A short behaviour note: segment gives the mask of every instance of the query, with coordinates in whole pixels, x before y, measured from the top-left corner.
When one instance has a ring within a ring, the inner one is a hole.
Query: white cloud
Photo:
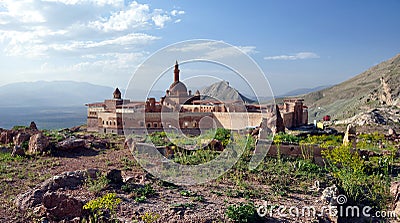
[[[177,11],[179,10],[173,10],[169,13],[173,16],[181,15],[185,14],[185,11],[181,10]]]
[[[171,20],[171,17],[167,15],[163,15],[157,14],[159,15],[154,15],[152,18],[153,21],[157,27],[162,28],[163,28],[166,22]]]
[[[102,18],[99,20],[89,22],[89,26],[106,32],[115,31],[122,31],[134,28],[143,28],[149,25],[149,20],[151,16],[149,5],[145,4],[140,4],[134,1],[128,6],[126,10],[124,10],[112,13],[112,15],[107,18]]]
[[[272,56],[264,57],[265,60],[296,60],[311,59],[320,58],[320,56],[315,53],[311,52],[301,52],[291,55],[284,55]]]
[[[133,1],[126,5],[126,1],[122,0],[0,0],[0,56],[12,57],[14,61],[27,59],[39,64],[37,67],[26,68],[31,73],[50,70],[60,72],[64,70],[74,72],[78,67],[80,72],[97,70],[97,75],[101,74],[102,66],[115,70],[132,69],[142,60],[137,57],[144,57],[148,54],[144,50],[146,46],[161,38],[147,33],[152,29],[160,29],[165,27],[167,23],[173,24],[185,11],[174,12],[174,17],[169,9],[156,9],[147,4],[143,4]],[[11,72],[0,69],[0,74]]]
[[[242,56],[243,53],[248,54],[252,54],[257,53],[255,46],[240,46],[238,47],[230,46],[221,41],[215,41],[205,42],[201,41],[197,43],[191,43],[180,45],[179,48],[170,48],[169,51],[188,53],[188,52],[197,53],[197,56],[212,60],[214,59],[227,58]]]

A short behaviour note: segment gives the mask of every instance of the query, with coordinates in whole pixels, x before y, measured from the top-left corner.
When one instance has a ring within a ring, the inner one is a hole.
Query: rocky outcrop
[[[36,134],[31,136],[29,142],[27,154],[36,154],[44,152],[48,148],[50,144],[49,141],[46,136],[45,136],[40,132]]]
[[[30,123],[29,130],[34,131],[38,131],[38,129],[35,122],[33,121]]]
[[[86,144],[86,141],[83,139],[69,138],[62,141],[57,144],[57,148],[61,150],[71,150],[81,148],[85,148]]]
[[[92,178],[96,178],[99,171],[95,169],[91,169],[84,171],[80,170],[72,172],[65,172],[59,175],[54,176],[36,187],[22,194],[19,194],[14,201],[15,205],[21,210],[25,211],[26,210],[31,209],[42,204],[43,196],[48,192],[53,192],[59,189],[68,190],[75,189],[83,184],[88,177]]]
[[[14,136],[13,138],[14,148],[13,146],[12,156],[21,155],[19,156],[25,155],[25,150],[28,149],[24,147],[28,147],[23,143],[28,143],[28,142],[30,138],[30,134],[25,132],[21,132]]]
[[[42,200],[42,204],[46,212],[49,219],[55,220],[68,219],[72,219],[77,217],[81,217],[83,214],[83,208],[84,202],[80,199],[70,196],[70,195],[58,192],[46,192],[43,196]]]
[[[396,124],[400,123],[400,114],[398,110],[398,109],[390,107],[379,107],[381,108],[377,108],[369,110],[365,112],[362,112],[350,118],[343,120],[335,122],[335,124],[345,124],[354,123],[354,124],[359,126],[368,125],[389,125]]]
[[[25,142],[29,142],[27,141],[29,140],[31,135],[29,133],[25,132],[22,132],[18,133],[15,137],[14,135],[13,140],[14,146],[23,146],[21,145]]]

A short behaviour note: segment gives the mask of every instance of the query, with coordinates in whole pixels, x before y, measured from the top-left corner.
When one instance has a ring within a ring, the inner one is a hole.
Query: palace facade
[[[103,133],[126,134],[142,134],[147,132],[164,131],[179,129],[185,133],[194,134],[199,134],[201,130],[220,127],[235,130],[246,129],[244,128],[259,126],[263,119],[277,119],[274,131],[284,131],[284,128],[291,128],[300,126],[308,123],[308,114],[307,107],[303,105],[303,99],[285,99],[283,104],[278,106],[272,105],[247,104],[242,101],[222,101],[215,99],[203,99],[198,90],[193,94],[179,78],[180,74],[178,62],[176,62],[174,72],[174,81],[166,91],[165,96],[161,97],[159,101],[154,98],[149,98],[144,102],[122,99],[120,90],[116,87],[112,99],[108,99],[103,102],[93,103],[87,104],[88,108],[87,127],[88,131]]]

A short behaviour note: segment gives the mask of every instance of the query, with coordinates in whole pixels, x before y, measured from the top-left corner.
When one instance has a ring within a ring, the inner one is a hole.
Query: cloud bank
[[[54,73],[63,71],[63,74],[75,71],[91,75],[104,73],[104,69],[115,75],[130,74],[143,59],[149,54],[144,48],[162,37],[151,34],[150,30],[162,29],[181,20],[181,15],[186,13],[182,10],[176,10],[153,8],[147,4],[142,4],[135,1],[113,0],[9,0],[1,0],[0,5],[0,49],[2,57],[11,57],[17,60],[30,60],[42,63],[35,72],[48,73]]]

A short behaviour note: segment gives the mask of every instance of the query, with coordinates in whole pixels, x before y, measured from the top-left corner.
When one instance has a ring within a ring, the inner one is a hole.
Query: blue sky
[[[176,0],[172,1],[160,0],[155,1],[81,0],[1,0],[0,4],[0,86],[13,82],[45,80],[66,80],[85,81],[101,85],[125,87],[136,68],[149,56],[161,48],[177,42],[192,39],[210,39],[219,40],[240,47],[258,63],[266,75],[275,93],[279,94],[298,88],[335,84],[345,80],[375,65],[400,53],[400,1],[394,0],[381,1],[375,0],[334,1],[320,0],[288,1],[284,0],[268,1],[190,1]],[[169,58],[172,66],[175,58]]]

